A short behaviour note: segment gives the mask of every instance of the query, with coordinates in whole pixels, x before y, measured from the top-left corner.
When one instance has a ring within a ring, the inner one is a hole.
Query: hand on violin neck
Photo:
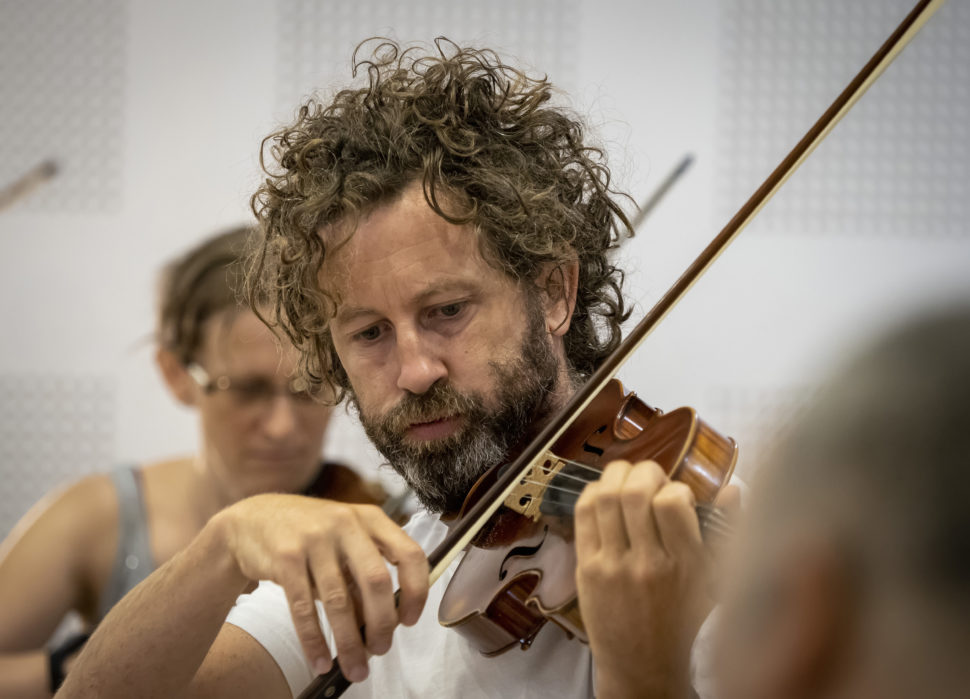
[[[358,682],[367,676],[367,654],[381,655],[389,649],[396,624],[412,625],[418,620],[428,593],[428,564],[422,549],[376,506],[348,504],[293,495],[263,494],[239,502],[217,515],[228,547],[241,574],[251,580],[270,580],[283,586],[298,637],[310,665],[321,675],[330,669],[333,656],[324,639],[316,609],[316,599],[322,602],[332,633],[345,677]],[[400,597],[397,607],[387,562],[397,566]],[[366,640],[362,635],[362,627],[366,627]]]
[[[597,670],[597,697],[686,697],[690,696],[689,658],[692,641],[712,606],[709,594],[710,559],[702,541],[692,493],[686,484],[670,481],[656,462],[631,463],[620,461],[609,464],[598,481],[588,484],[576,505],[577,588],[580,607]]]

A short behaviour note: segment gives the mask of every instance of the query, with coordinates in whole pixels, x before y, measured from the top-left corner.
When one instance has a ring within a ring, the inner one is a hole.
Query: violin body
[[[679,408],[666,414],[644,403],[633,393],[625,393],[621,383],[614,379],[605,386],[552,448],[520,483],[469,548],[448,586],[439,609],[439,622],[466,636],[484,655],[497,655],[514,646],[527,648],[548,619],[585,643],[587,638],[578,606],[575,579],[576,558],[573,527],[573,509],[584,484],[596,478],[612,460],[655,460],[670,477],[688,484],[699,503],[712,503],[732,473],[737,457],[737,444],[703,422],[692,408]],[[497,478],[500,467],[485,474],[468,495],[463,511],[472,505]]]

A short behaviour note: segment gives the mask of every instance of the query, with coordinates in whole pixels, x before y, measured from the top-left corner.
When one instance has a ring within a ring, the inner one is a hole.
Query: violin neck
[[[723,508],[705,503],[700,503],[695,506],[699,522],[702,537],[707,544],[715,543],[733,535],[733,527]]]

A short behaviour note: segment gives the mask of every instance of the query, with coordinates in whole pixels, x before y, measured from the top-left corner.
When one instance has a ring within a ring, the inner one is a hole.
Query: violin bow
[[[52,160],[46,160],[33,168],[4,189],[0,190],[0,211],[4,210],[26,196],[37,187],[51,179],[58,173],[58,164]]]
[[[822,141],[884,71],[946,0],[920,0],[895,30],[792,150],[671,287],[582,386],[565,404],[463,517],[453,523],[446,538],[428,557],[430,567],[429,584],[434,584],[460,552],[466,548],[532,467],[551,447],[657,326]],[[336,657],[331,671],[314,679],[298,699],[331,699],[343,693],[352,684],[343,676]]]
[[[630,230],[636,231],[676,183],[693,164],[694,156],[689,153],[684,155],[678,163],[667,175],[643,203],[630,222]]]

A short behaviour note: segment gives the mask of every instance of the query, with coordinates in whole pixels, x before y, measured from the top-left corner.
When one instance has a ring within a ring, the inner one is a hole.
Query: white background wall
[[[218,228],[248,220],[248,199],[259,179],[255,155],[262,136],[291,116],[302,95],[346,82],[353,45],[373,33],[426,41],[438,35],[493,46],[548,74],[589,121],[610,154],[618,184],[641,201],[687,151],[696,163],[620,254],[631,273],[629,287],[642,315],[721,226],[901,19],[910,0],[609,0],[590,1],[199,0],[0,0],[0,189],[45,158],[58,160],[61,174],[0,217],[0,536],[51,485],[121,461],[143,461],[193,450],[196,438],[193,415],[173,405],[154,372],[151,347],[155,275],[162,262]],[[970,237],[967,230],[970,100],[970,7],[968,0],[952,0],[625,369],[622,379],[650,402],[669,409],[687,403],[742,444],[742,469],[750,468],[771,436],[809,395],[826,369],[864,336],[934,299],[970,296]],[[328,452],[371,471],[378,461],[348,417],[332,431]]]

